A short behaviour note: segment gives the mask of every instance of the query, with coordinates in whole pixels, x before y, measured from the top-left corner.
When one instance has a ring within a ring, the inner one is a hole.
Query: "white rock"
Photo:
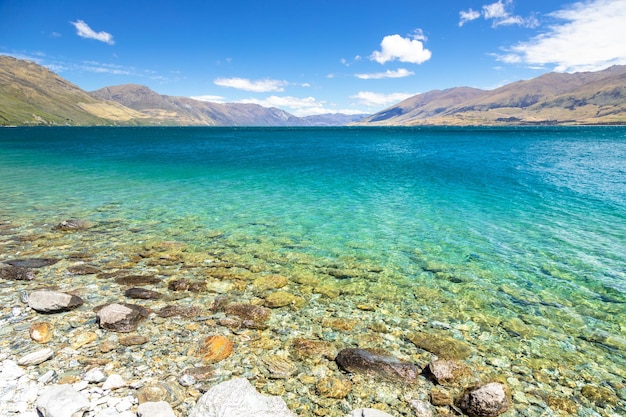
[[[121,413],[122,412],[130,410],[132,408],[133,404],[132,398],[127,397],[122,399],[121,400],[115,407],[116,410]]]
[[[30,293],[28,297],[28,305],[35,311],[46,313],[51,313],[65,311],[75,308],[83,304],[83,300],[77,296],[57,291],[45,290],[38,290]]]
[[[85,373],[85,374],[83,379],[89,383],[97,383],[104,382],[107,378],[103,371],[99,368],[94,368]]]
[[[427,401],[412,400],[408,402],[415,413],[415,417],[433,417],[433,406]]]
[[[25,366],[33,365],[37,365],[49,359],[54,355],[54,351],[50,348],[46,348],[33,352],[23,357],[18,360],[18,365]]]
[[[11,360],[4,360],[0,365],[0,381],[5,380],[14,380],[18,379],[25,374],[25,371],[19,367],[17,363]]]
[[[137,409],[137,417],[176,417],[173,410],[170,405],[170,404],[164,401],[160,401],[158,402],[146,402],[139,405]]]
[[[243,378],[236,378],[213,387],[200,398],[189,416],[190,417],[296,417],[296,415],[288,409],[284,401],[279,397],[272,397],[264,396],[256,391],[247,379]]]
[[[114,390],[126,386],[126,382],[124,380],[120,375],[116,374],[112,374],[107,378],[102,387],[103,389],[108,390]]]
[[[87,411],[89,407],[89,402],[83,395],[75,390],[71,385],[64,384],[62,385],[56,385],[48,387],[41,391],[37,400],[37,409],[43,417],[72,417],[75,415],[82,415],[82,412]]]
[[[87,381],[79,381],[73,384],[72,385],[75,390],[80,392],[87,388],[89,384]]]
[[[51,370],[42,375],[37,379],[38,382],[42,384],[45,384],[52,380],[55,376],[57,371]]]
[[[366,408],[360,408],[362,409],[357,409],[353,411],[345,417],[394,417],[389,414],[376,409]]]

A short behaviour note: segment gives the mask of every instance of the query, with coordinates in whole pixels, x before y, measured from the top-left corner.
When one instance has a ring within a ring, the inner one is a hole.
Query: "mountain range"
[[[269,108],[254,104],[232,103],[214,103],[183,97],[161,95],[145,86],[130,84],[107,87],[89,93],[38,64],[0,55],[0,125],[144,125],[237,126],[321,126],[358,125],[363,126],[466,125],[579,124],[626,124],[626,66],[614,66],[602,71],[569,74],[561,73],[548,73],[534,79],[515,82],[493,90],[484,90],[468,87],[460,87],[432,91],[416,95],[372,115],[329,114],[305,117],[298,117],[277,108]]]

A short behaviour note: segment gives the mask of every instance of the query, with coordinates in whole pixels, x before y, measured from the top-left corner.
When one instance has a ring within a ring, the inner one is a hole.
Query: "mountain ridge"
[[[492,90],[485,90],[469,87],[458,87],[430,91],[410,97],[370,116],[335,114],[298,117],[280,109],[241,103],[214,103],[183,97],[162,95],[143,85],[127,84],[106,87],[89,93],[38,64],[0,54],[0,125],[118,125],[199,126],[337,126],[341,125],[364,126],[460,125],[609,124],[626,124],[626,66],[613,66],[601,71],[568,74],[562,73],[546,73],[533,79],[517,81]]]

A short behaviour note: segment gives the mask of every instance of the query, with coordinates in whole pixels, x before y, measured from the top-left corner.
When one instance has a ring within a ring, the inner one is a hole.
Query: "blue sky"
[[[45,66],[87,91],[127,83],[143,84],[162,94],[199,98],[219,102],[249,102],[278,107],[300,116],[331,112],[372,113],[418,93],[459,86],[491,89],[521,79],[527,79],[552,71],[572,72],[602,69],[614,64],[626,64],[626,0],[544,1],[501,0],[383,1],[358,0],[170,1],[0,0],[0,53],[31,60]]]

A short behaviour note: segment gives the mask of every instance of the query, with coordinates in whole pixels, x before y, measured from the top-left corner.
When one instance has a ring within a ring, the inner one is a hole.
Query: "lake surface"
[[[286,276],[302,268],[335,286],[342,295],[330,301],[338,305],[354,298],[400,317],[413,318],[430,329],[444,331],[475,346],[481,360],[509,370],[522,357],[530,370],[566,368],[572,375],[589,372],[589,381],[624,396],[626,373],[626,127],[409,128],[0,128],[0,220],[27,230],[47,230],[63,219],[77,218],[108,225],[117,234],[112,246],[150,240],[179,241],[198,251],[219,249],[266,268],[274,263]],[[0,253],[1,260],[17,256],[13,253]],[[623,398],[614,407],[623,407]]]

